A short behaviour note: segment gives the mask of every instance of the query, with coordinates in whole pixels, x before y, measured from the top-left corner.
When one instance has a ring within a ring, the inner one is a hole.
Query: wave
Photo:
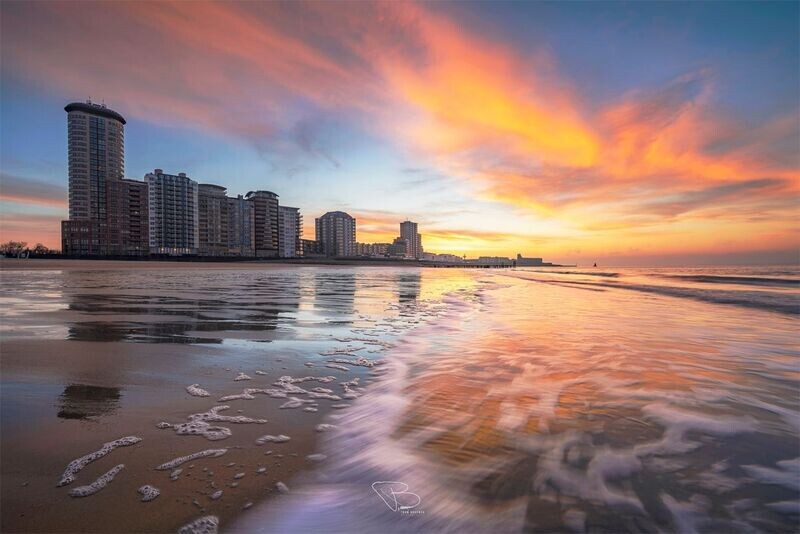
[[[796,279],[746,276],[708,275],[657,275],[663,278],[705,283],[736,284],[747,285],[766,286],[783,287],[800,288],[800,280]]]
[[[537,269],[529,271],[531,272],[553,274],[576,275],[589,276],[593,276],[609,278],[615,278],[619,277],[619,273],[615,272],[600,272],[578,271],[568,270],[570,271],[554,271],[546,270]]]
[[[555,285],[573,287],[586,286],[583,288],[616,288],[680,298],[686,298],[715,304],[734,305],[748,308],[766,310],[791,315],[800,315],[800,295],[774,292],[713,289],[628,283],[623,284],[613,283],[605,283],[598,281],[581,281],[575,280],[563,281],[518,277],[526,280]]]

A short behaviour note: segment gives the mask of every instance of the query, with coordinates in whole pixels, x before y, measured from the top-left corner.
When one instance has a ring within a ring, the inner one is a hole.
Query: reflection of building
[[[421,285],[421,276],[418,270],[414,270],[414,272],[400,274],[397,278],[398,299],[400,303],[409,302],[413,302],[419,297]]]
[[[322,253],[326,256],[352,256],[356,255],[356,220],[346,213],[339,211],[336,211],[327,213],[315,220],[316,238]]]
[[[287,258],[299,257],[303,255],[302,244],[302,217],[298,208],[283,206],[279,206],[279,235],[280,257]]]
[[[198,184],[183,173],[176,175],[165,174],[161,169],[157,169],[145,176],[149,190],[149,230],[150,252],[156,254],[184,255],[197,253],[199,241],[198,200]]]
[[[65,254],[82,255],[102,255],[119,252],[120,229],[109,230],[108,183],[124,179],[124,131],[125,119],[119,114],[103,105],[87,103],[71,103],[64,108],[68,115],[69,209],[69,220],[62,223],[62,249]],[[109,252],[109,241],[112,237],[115,241],[114,252]]]
[[[352,321],[357,283],[355,274],[346,272],[316,271],[314,275],[314,308],[319,311],[323,310],[328,314],[344,315],[344,321]]]
[[[421,240],[421,236],[418,232],[418,227],[417,223],[409,221],[400,222],[400,237],[406,241],[407,245],[406,256],[410,258],[420,259],[423,251]]]
[[[255,223],[255,218],[254,214],[255,208],[253,202],[247,201],[241,195],[227,198],[228,208],[228,250],[230,254],[251,257],[255,255],[254,243]]]
[[[405,258],[409,257],[409,245],[407,240],[403,238],[399,237],[394,239],[393,243],[389,246],[387,252],[390,257],[399,258]]]
[[[67,385],[59,399],[59,409],[57,417],[68,419],[85,419],[112,413],[119,407],[119,401],[121,397],[120,389],[115,387],[103,387],[87,385]]]
[[[229,250],[229,240],[228,236],[229,226],[229,205],[225,187],[212,184],[199,184],[198,189],[198,225],[199,229],[198,254],[205,256],[215,256],[226,255]]]
[[[254,223],[255,231],[254,235],[255,255],[259,257],[277,257],[279,252],[279,212],[278,195],[269,191],[260,190],[248,192],[245,198],[254,204]]]

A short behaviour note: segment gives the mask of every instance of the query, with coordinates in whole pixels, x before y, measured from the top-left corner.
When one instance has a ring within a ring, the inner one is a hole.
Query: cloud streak
[[[104,96],[126,115],[158,124],[176,124],[244,140],[263,151],[290,156],[299,168],[311,157],[328,169],[342,171],[342,159],[325,147],[318,132],[331,117],[357,126],[406,155],[411,168],[424,168],[444,177],[436,186],[471,192],[477,205],[498,206],[518,218],[513,231],[484,227],[483,219],[460,231],[437,230],[438,222],[426,233],[439,246],[523,247],[550,228],[584,247],[641,246],[654,240],[665,243],[693,235],[686,248],[709,246],[712,234],[731,238],[734,247],[747,247],[763,235],[781,245],[800,242],[795,227],[786,224],[800,188],[798,109],[758,121],[739,119],[716,101],[718,79],[713,66],[687,66],[683,74],[662,83],[630,88],[611,101],[596,101],[560,70],[556,52],[543,48],[522,50],[461,22],[445,8],[413,3],[160,3],[126,2],[98,4],[74,3],[7,3],[3,5],[3,72],[33,83],[55,87],[62,94]],[[360,239],[386,240],[397,233],[398,215],[357,211]],[[28,204],[58,205],[53,193],[14,181],[2,198]],[[451,220],[441,222],[441,228],[464,226]]]

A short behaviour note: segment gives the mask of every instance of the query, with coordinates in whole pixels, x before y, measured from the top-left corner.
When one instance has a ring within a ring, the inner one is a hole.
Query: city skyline
[[[67,218],[67,165],[63,108],[65,101],[102,100],[126,118],[124,177],[140,180],[155,167],[185,172],[197,182],[219,184],[236,193],[269,189],[305,214],[303,236],[314,236],[314,218],[332,210],[346,211],[358,221],[358,242],[392,242],[399,222],[410,218],[424,228],[425,250],[471,255],[543,256],[559,262],[654,263],[796,262],[800,231],[796,223],[798,199],[798,55],[797,4],[718,4],[638,5],[592,4],[579,14],[567,4],[527,4],[513,18],[507,4],[364,4],[357,10],[345,4],[178,4],[16,4],[2,6],[2,50],[0,240],[18,239],[60,248],[60,220]],[[92,49],[108,51],[82,63]],[[600,59],[605,70],[590,67]]]

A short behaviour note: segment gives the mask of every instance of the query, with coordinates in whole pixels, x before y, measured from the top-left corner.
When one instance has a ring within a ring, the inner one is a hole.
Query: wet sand
[[[3,379],[2,532],[68,532],[81,531],[174,532],[182,525],[205,513],[217,515],[224,524],[237,515],[248,502],[257,503],[274,494],[276,481],[290,482],[299,471],[310,467],[306,456],[314,452],[318,434],[313,428],[330,413],[329,402],[321,402],[318,413],[278,409],[285,400],[258,395],[252,400],[215,401],[219,396],[241,392],[246,387],[267,388],[282,375],[353,375],[329,368],[309,369],[296,361],[260,354],[258,368],[269,375],[255,375],[255,365],[232,365],[213,351],[189,345],[168,346],[152,345],[145,354],[125,349],[136,345],[44,340],[11,340],[3,343],[2,373]],[[213,405],[228,405],[231,409],[220,413],[267,419],[265,424],[219,424],[232,428],[232,437],[212,442],[200,436],[176,436],[172,430],[156,428],[158,422],[184,423],[188,414],[203,412]],[[140,444],[117,449],[79,472],[76,481],[65,487],[55,487],[68,462],[100,448],[103,443],[128,435],[142,437]],[[177,457],[220,446],[229,449],[222,457],[195,460],[181,466],[184,470],[176,481],[170,480],[170,471],[156,471],[152,468]],[[90,497],[78,499],[67,497],[68,490],[87,484],[119,462],[126,467],[106,489]],[[152,502],[138,502],[137,488],[147,483],[160,489],[162,494]],[[255,446],[255,439],[266,434],[291,436],[288,442]],[[212,395],[208,398],[188,396],[184,387],[197,382]],[[254,380],[233,382],[240,371],[248,373]],[[213,502],[209,495],[220,488],[224,497]],[[244,472],[246,476],[236,481],[234,475]],[[266,467],[266,473],[256,474],[260,467]],[[65,377],[65,361],[71,362]]]
[[[407,270],[366,269],[373,282],[361,288],[352,268],[267,265],[2,260],[3,293],[0,430],[2,486],[2,532],[171,532],[204,515],[216,515],[223,527],[232,523],[252,503],[254,508],[277,494],[276,483],[283,482],[291,489],[298,476],[326,462],[306,458],[318,452],[321,434],[314,429],[351,403],[341,382],[361,380],[351,391],[361,394],[379,369],[329,360],[379,359],[390,342],[419,321],[399,310],[405,302],[416,305],[421,279]],[[268,421],[264,423],[208,422],[230,430],[232,436],[214,442],[201,435],[178,435],[173,428],[158,428],[161,422],[177,425],[216,406],[230,406],[219,414]],[[125,435],[141,438],[137,444],[117,448],[78,472],[74,483],[56,487],[67,464]],[[176,480],[155,467],[181,456],[222,447],[226,454],[186,462]],[[100,492],[84,498],[69,497],[70,490],[89,484],[118,464],[125,466]],[[290,389],[283,399],[257,393],[250,399],[219,401],[220,397],[242,393],[245,388]],[[280,377],[335,377],[334,381],[285,384]],[[153,501],[141,502],[138,488],[151,484],[162,492]],[[288,435],[287,443],[255,443],[263,435]],[[328,389],[339,399],[310,398],[315,387]],[[209,393],[208,397],[193,396],[185,389],[194,383]],[[303,402],[297,408],[280,408],[295,397]],[[252,379],[235,381],[242,372]],[[220,489],[221,498],[211,498]]]

